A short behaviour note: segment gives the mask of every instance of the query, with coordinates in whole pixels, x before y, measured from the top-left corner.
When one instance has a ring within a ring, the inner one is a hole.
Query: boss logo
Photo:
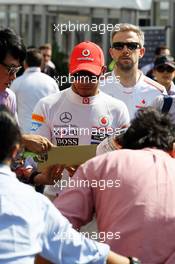
[[[57,144],[57,146],[67,146],[78,145],[78,138],[56,138]]]

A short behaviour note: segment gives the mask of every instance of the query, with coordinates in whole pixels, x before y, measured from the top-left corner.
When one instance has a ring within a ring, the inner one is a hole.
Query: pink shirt
[[[107,239],[106,241],[114,251],[127,256],[134,256],[140,258],[143,264],[175,264],[175,160],[166,153],[160,150],[146,148],[142,150],[120,150],[111,152],[97,157],[87,162],[79,168],[73,178],[74,182],[70,183],[81,187],[74,187],[64,190],[61,194],[55,201],[56,206],[72,223],[75,229],[89,222],[92,218],[94,211],[96,212],[97,222],[99,232],[105,232]],[[81,180],[87,180],[86,184]],[[120,233],[120,239],[116,234]]]

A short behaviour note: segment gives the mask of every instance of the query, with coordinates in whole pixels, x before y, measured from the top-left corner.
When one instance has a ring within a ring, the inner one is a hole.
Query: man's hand
[[[35,184],[38,185],[53,185],[57,183],[62,177],[62,173],[64,169],[64,166],[59,165],[57,164],[58,165],[53,165],[46,168],[40,173],[39,174],[35,176],[34,181]]]
[[[112,251],[110,251],[108,256],[107,259],[107,264],[130,264],[130,260],[128,258],[115,253]]]
[[[27,134],[26,134],[22,136],[23,142],[24,145],[27,150],[37,153],[41,153],[47,151],[53,147],[54,145],[46,138],[39,135]]]

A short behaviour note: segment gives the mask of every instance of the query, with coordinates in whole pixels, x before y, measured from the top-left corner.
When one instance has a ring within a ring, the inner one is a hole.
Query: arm
[[[23,137],[23,142],[26,148],[31,151],[34,152],[41,152],[49,150],[53,145],[50,141],[51,140],[49,127],[47,126],[46,117],[45,105],[42,99],[35,105],[34,111],[32,115],[32,121],[31,134],[24,134]]]
[[[110,251],[108,255],[106,264],[130,264],[129,260],[128,258],[117,254],[111,251]],[[40,256],[37,256],[35,264],[52,264],[51,262],[45,259]]]
[[[43,209],[44,218],[42,219],[43,223],[43,231],[41,239],[41,249],[40,256],[54,263],[59,263],[66,264],[75,263],[79,264],[82,263],[86,264],[90,263],[97,264],[104,264],[106,260],[109,253],[109,246],[103,243],[96,242],[89,239],[84,236],[80,233],[73,229],[71,225],[68,221],[55,207],[46,197],[40,195],[39,200],[41,203],[41,200],[45,200],[45,205]]]
[[[111,251],[110,251],[108,256],[107,259],[107,264],[130,264],[130,262],[128,258],[117,254]]]

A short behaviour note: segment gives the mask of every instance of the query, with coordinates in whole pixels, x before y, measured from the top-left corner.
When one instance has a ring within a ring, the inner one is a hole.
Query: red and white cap
[[[92,42],[88,41],[84,42],[82,42],[75,46],[71,54],[70,58],[69,71],[71,75],[80,71],[86,71],[90,72],[95,75],[100,75],[101,72],[104,65],[104,55],[102,50],[99,46]]]

